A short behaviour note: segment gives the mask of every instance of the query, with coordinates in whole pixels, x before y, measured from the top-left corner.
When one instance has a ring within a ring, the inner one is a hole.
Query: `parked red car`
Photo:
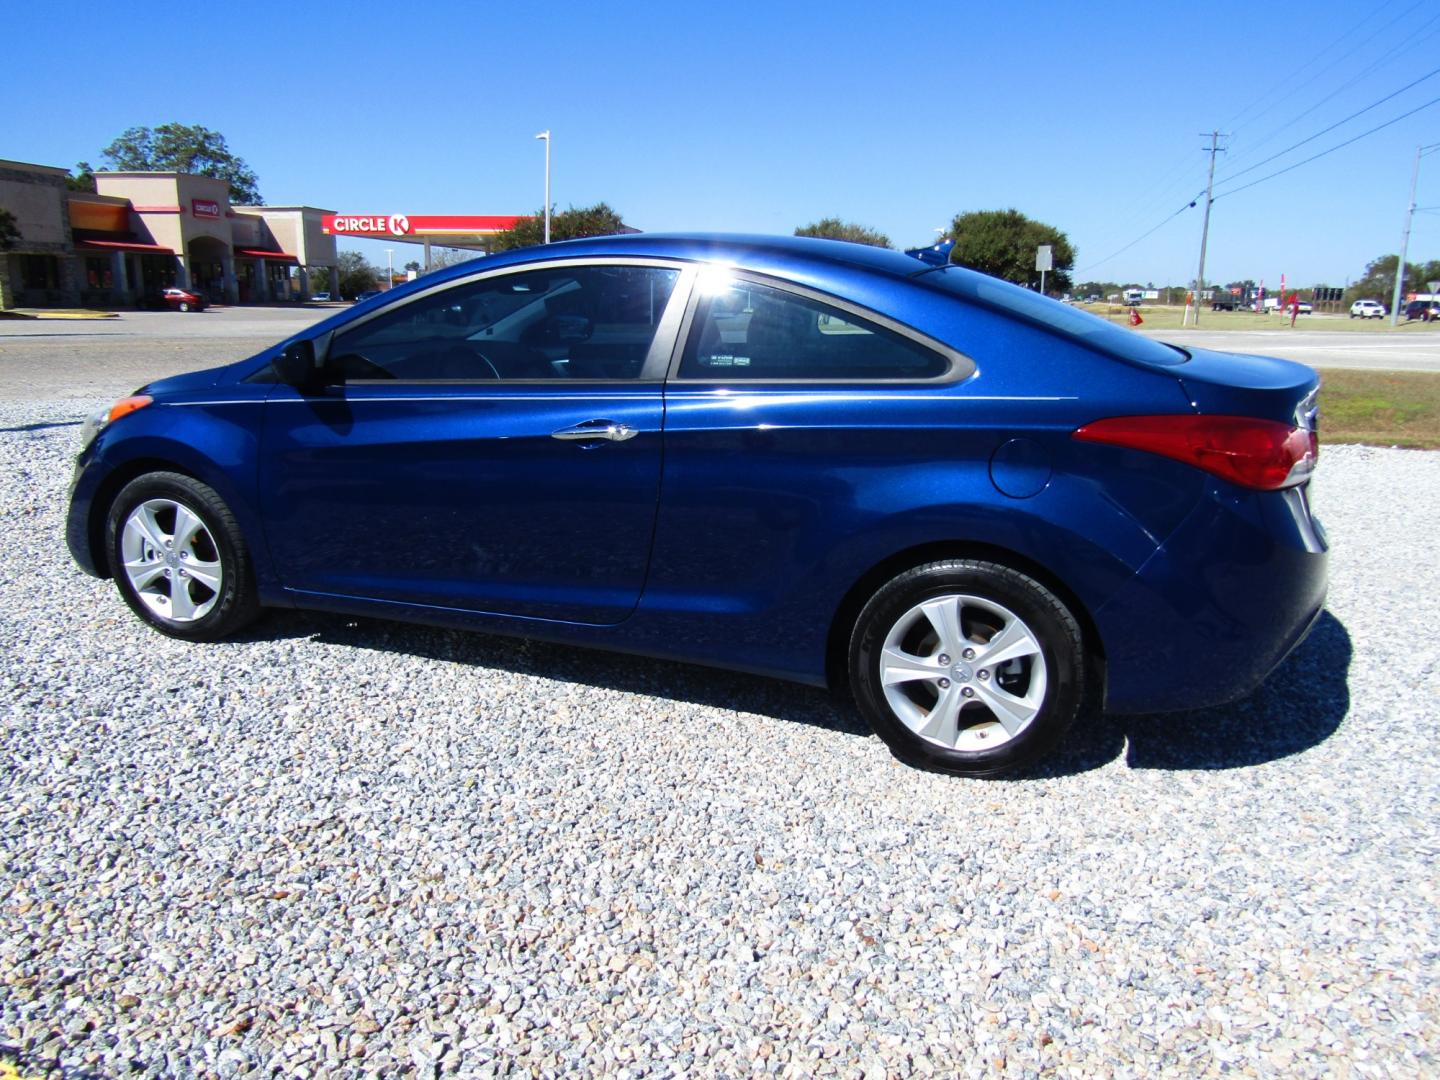
[[[205,299],[200,295],[180,288],[172,287],[164,290],[162,297],[165,304],[169,309],[183,312],[204,310],[207,305]]]

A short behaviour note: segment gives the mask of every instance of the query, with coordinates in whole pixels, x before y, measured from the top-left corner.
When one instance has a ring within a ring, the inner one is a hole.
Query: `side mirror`
[[[322,373],[318,364],[313,340],[301,339],[289,344],[273,361],[273,365],[280,380],[304,392],[316,389],[323,384]]]

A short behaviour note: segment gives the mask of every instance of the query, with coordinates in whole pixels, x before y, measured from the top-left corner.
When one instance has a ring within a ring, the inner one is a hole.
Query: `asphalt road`
[[[1247,354],[1275,356],[1303,363],[1315,368],[1339,368],[1399,371],[1440,371],[1440,335],[1422,330],[1412,333],[1371,333],[1356,331],[1328,331],[1278,329],[1257,331],[1186,329],[1143,331],[1149,337],[1183,346],[1193,346]]]
[[[0,320],[0,399],[115,397],[128,393],[146,381],[172,374],[223,364],[249,356],[328,316],[346,305],[314,305],[301,308],[224,308],[199,313],[135,312],[108,320]],[[1234,352],[1278,356],[1321,368],[1351,368],[1405,371],[1440,371],[1440,334],[1422,332],[1397,334],[1284,329],[1255,331],[1172,330],[1140,331],[1161,340]],[[104,355],[104,365],[95,364],[96,355]]]
[[[225,308],[196,313],[136,312],[109,319],[0,321],[0,399],[119,397],[154,379],[231,362],[250,356],[324,318],[347,305],[312,305],[301,308]]]

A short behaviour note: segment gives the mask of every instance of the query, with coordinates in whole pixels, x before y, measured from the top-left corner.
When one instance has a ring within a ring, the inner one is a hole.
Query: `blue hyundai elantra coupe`
[[[1326,589],[1326,540],[1306,495],[1317,454],[1315,372],[1285,361],[1171,347],[982,274],[859,245],[798,238],[629,235],[562,243],[466,262],[369,299],[241,363],[153,382],[87,422],[68,513],[67,544],[84,571],[111,578],[139,618],[169,636],[207,642],[237,631],[266,607],[298,607],[479,629],[695,662],[848,689],[873,728],[902,761],[957,774],[987,776],[1028,763],[1054,746],[1077,715],[1205,708],[1251,692],[1301,639],[1320,613]]]

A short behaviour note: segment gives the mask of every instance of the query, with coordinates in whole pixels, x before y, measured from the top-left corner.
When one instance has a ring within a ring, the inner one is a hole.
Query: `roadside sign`
[[[1035,269],[1040,272],[1047,272],[1053,270],[1053,258],[1052,245],[1039,245],[1037,251]]]

